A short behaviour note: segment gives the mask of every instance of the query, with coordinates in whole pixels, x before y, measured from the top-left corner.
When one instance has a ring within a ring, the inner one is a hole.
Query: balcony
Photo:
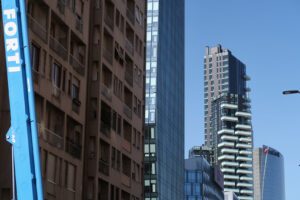
[[[248,144],[244,144],[238,143],[237,145],[236,143],[236,148],[243,148],[248,149],[252,148],[252,146]]]
[[[229,168],[223,168],[220,170],[224,173],[235,173],[235,169]]]
[[[85,75],[85,69],[84,64],[83,64],[80,62],[74,57],[72,57],[74,56],[70,54],[69,57],[69,61],[75,71],[83,76]]]
[[[223,116],[222,115],[221,120],[224,121],[237,122],[238,120],[238,118],[236,117],[227,116]]]
[[[224,188],[224,192],[233,192],[237,194],[239,193],[239,189],[228,188]]]
[[[218,160],[234,160],[235,158],[235,156],[231,155],[223,155],[219,157],[218,156]]]
[[[109,166],[108,162],[100,158],[99,161],[99,169],[98,167],[99,172],[100,172],[108,176],[109,174]]]
[[[253,194],[253,191],[252,190],[248,190],[242,189],[240,192],[240,194]]]
[[[247,75],[246,74],[243,76],[244,80],[249,81],[251,78]]]
[[[237,141],[238,139],[238,137],[236,136],[228,136],[224,135],[220,137],[222,138],[221,139],[224,141]]]
[[[112,100],[112,96],[111,91],[105,84],[102,84],[101,89],[101,93],[107,100],[111,101]]]
[[[247,87],[245,89],[246,92],[251,92],[251,88]]]
[[[238,124],[234,127],[237,129],[250,130],[251,130],[251,125],[248,125]]]
[[[235,186],[235,182],[225,181],[224,182],[224,186]]]
[[[250,131],[245,131],[237,130],[239,131],[235,131],[235,135],[246,136],[251,136],[252,132]]]
[[[48,129],[44,129],[44,133],[43,137],[42,137],[44,141],[55,147],[59,149],[63,149],[63,137]]]
[[[252,159],[253,158],[249,157],[238,156],[236,160],[241,161],[247,161],[245,162],[249,161],[252,161]]]
[[[251,113],[243,112],[239,112],[241,111],[237,112],[236,111],[235,116],[240,117],[251,118]]]
[[[248,183],[237,183],[237,186],[240,187],[247,187],[252,188],[253,185]]]
[[[47,36],[48,34],[46,28],[44,27],[33,18],[32,16],[28,15],[27,16],[28,22],[28,26],[32,31],[33,32],[41,39],[46,43],[47,43]]]
[[[218,130],[218,135],[226,134],[230,134],[233,135],[234,134],[234,130],[230,129],[223,129],[219,131]]]
[[[81,145],[75,143],[68,140],[67,139],[66,146],[66,152],[67,152],[74,157],[80,159],[81,155],[81,149],[82,149]]]
[[[133,12],[132,14],[132,10],[131,12],[127,7],[126,14],[126,15],[130,22],[134,25],[135,23],[135,18]]]
[[[243,142],[252,142],[252,139],[247,137],[245,137],[247,138],[243,137],[238,139],[240,140],[238,141]]]
[[[111,64],[113,64],[113,55],[112,51],[109,50],[105,48],[103,50],[103,56],[107,61],[108,62]]]
[[[218,147],[234,147],[234,143],[232,142],[223,142],[219,144],[218,143]]]
[[[56,85],[52,85],[52,96],[53,96],[59,100],[60,100],[61,92],[60,87],[59,89]]]
[[[237,162],[224,161],[226,162],[222,162],[221,165],[222,167],[227,166],[234,167],[238,167],[239,165],[239,163]]]
[[[237,105],[233,104],[221,104],[221,109],[236,109],[239,107]]]
[[[252,164],[249,164],[244,163],[240,164],[240,167],[243,168],[251,168],[252,166]]]
[[[252,174],[252,170],[246,170],[238,169],[237,172],[239,174]]]
[[[131,55],[133,55],[133,51],[134,53],[133,48],[134,50],[132,42],[130,41],[126,38],[126,45],[125,46],[128,51]]]
[[[247,196],[239,196],[237,197],[241,200],[253,200],[253,197]]]
[[[251,155],[252,153],[252,151],[241,150],[240,152],[239,150],[239,154],[246,155]]]
[[[227,153],[237,154],[239,151],[236,149],[232,149],[224,148],[220,150],[222,151],[221,152],[222,154]]]
[[[57,53],[57,55],[58,55],[65,60],[67,60],[68,56],[67,55],[66,43],[66,39],[60,39],[60,41],[56,40],[53,36],[50,36],[50,47],[53,51]]]
[[[123,111],[126,116],[130,119],[132,119],[132,111],[130,107],[125,104],[124,103]]]
[[[239,176],[233,175],[224,175],[224,179],[238,180],[239,178]]]
[[[240,180],[253,181],[253,178],[251,177],[246,176],[242,176],[241,175]]]

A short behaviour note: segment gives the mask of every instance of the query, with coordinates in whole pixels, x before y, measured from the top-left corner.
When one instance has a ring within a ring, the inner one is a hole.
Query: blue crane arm
[[[12,144],[14,165],[15,183],[18,200],[43,200],[43,192],[40,163],[38,137],[35,112],[34,93],[31,75],[31,70],[29,48],[27,25],[26,16],[25,0],[0,0],[2,8],[3,32],[4,32],[5,52],[8,84],[11,120],[11,126],[7,134],[7,140]]]

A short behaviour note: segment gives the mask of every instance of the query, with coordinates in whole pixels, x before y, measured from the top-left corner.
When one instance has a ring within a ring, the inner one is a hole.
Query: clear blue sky
[[[204,112],[203,99],[203,57],[205,53],[205,46],[212,46],[220,44],[225,48],[231,50],[234,55],[247,65],[247,72],[251,79],[249,85],[252,90],[250,94],[252,102],[252,117],[254,136],[254,147],[260,147],[264,144],[271,146],[281,152],[285,159],[285,172],[286,200],[300,200],[300,190],[300,152],[300,95],[293,95],[283,96],[282,91],[286,89],[300,89],[300,0],[186,0],[186,43],[185,48],[186,70],[185,125],[185,141],[186,157],[189,148],[195,145],[200,145],[204,142],[203,125]]]

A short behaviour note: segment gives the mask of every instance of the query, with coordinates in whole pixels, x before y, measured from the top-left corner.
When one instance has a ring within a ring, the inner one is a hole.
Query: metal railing
[[[53,96],[59,100],[60,100],[61,92],[60,88],[59,88],[55,85],[53,83],[52,88],[52,96]]]
[[[113,18],[112,18],[107,15],[106,15],[104,19],[105,22],[108,27],[113,31],[114,29],[114,22]]]
[[[54,51],[61,57],[65,60],[67,60],[67,49],[65,44],[63,44],[57,40],[52,36],[50,36],[50,48]],[[65,43],[66,43],[66,40],[67,39],[62,39],[60,40],[65,41]]]
[[[123,111],[126,116],[131,119],[132,117],[132,111],[130,107],[125,104],[124,103]]]
[[[131,41],[129,41],[126,37],[126,45],[125,46],[126,48],[129,52],[130,53],[133,55],[133,51],[134,53],[133,49],[133,45]]]
[[[63,137],[48,129],[44,129],[45,136],[44,134],[43,140],[50,144],[51,145],[56,147],[60,149],[63,149]]]
[[[103,51],[103,56],[111,65],[113,61],[113,56],[112,51],[108,51],[110,50],[104,48]]]
[[[45,27],[44,27],[37,21],[31,16],[29,15],[27,15],[28,22],[28,26],[32,31],[33,32],[39,37],[46,43],[47,43],[47,37],[48,33]]]
[[[110,101],[111,101],[112,97],[111,90],[103,83],[102,82],[101,92],[103,95],[104,96]]]
[[[98,167],[99,172],[100,172],[106,175],[109,175],[109,166],[108,162],[100,158],[99,161],[99,169]]]
[[[131,22],[134,26],[135,22],[135,18],[133,13],[127,8],[126,13],[127,18],[128,16],[129,21],[131,21]]]
[[[69,61],[75,71],[84,76],[85,74],[85,69],[84,64],[83,64],[76,59],[71,53],[69,56]]]
[[[66,152],[67,152],[73,156],[74,157],[80,159],[81,157],[81,152],[82,148],[80,144],[75,144],[77,143],[72,142],[69,140],[67,140],[66,143]]]

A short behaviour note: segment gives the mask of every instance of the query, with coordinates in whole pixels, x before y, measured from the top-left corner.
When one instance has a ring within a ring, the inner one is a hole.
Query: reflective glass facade
[[[267,146],[262,147],[254,150],[254,181],[255,185],[254,190],[254,195],[255,199],[262,200],[285,200],[285,188],[284,165],[284,159],[282,154],[276,150],[272,148]]]
[[[146,76],[145,131],[145,168],[144,172],[145,184],[145,200],[154,200],[158,199],[169,200],[184,199],[184,0],[148,0],[147,11],[147,34],[146,39],[147,43],[146,50]]]
[[[214,172],[214,168],[209,165],[209,164],[204,157],[199,157],[195,158],[190,158],[185,160],[185,200],[211,200],[209,199],[218,200],[223,200],[224,198],[223,190],[215,181]]]

